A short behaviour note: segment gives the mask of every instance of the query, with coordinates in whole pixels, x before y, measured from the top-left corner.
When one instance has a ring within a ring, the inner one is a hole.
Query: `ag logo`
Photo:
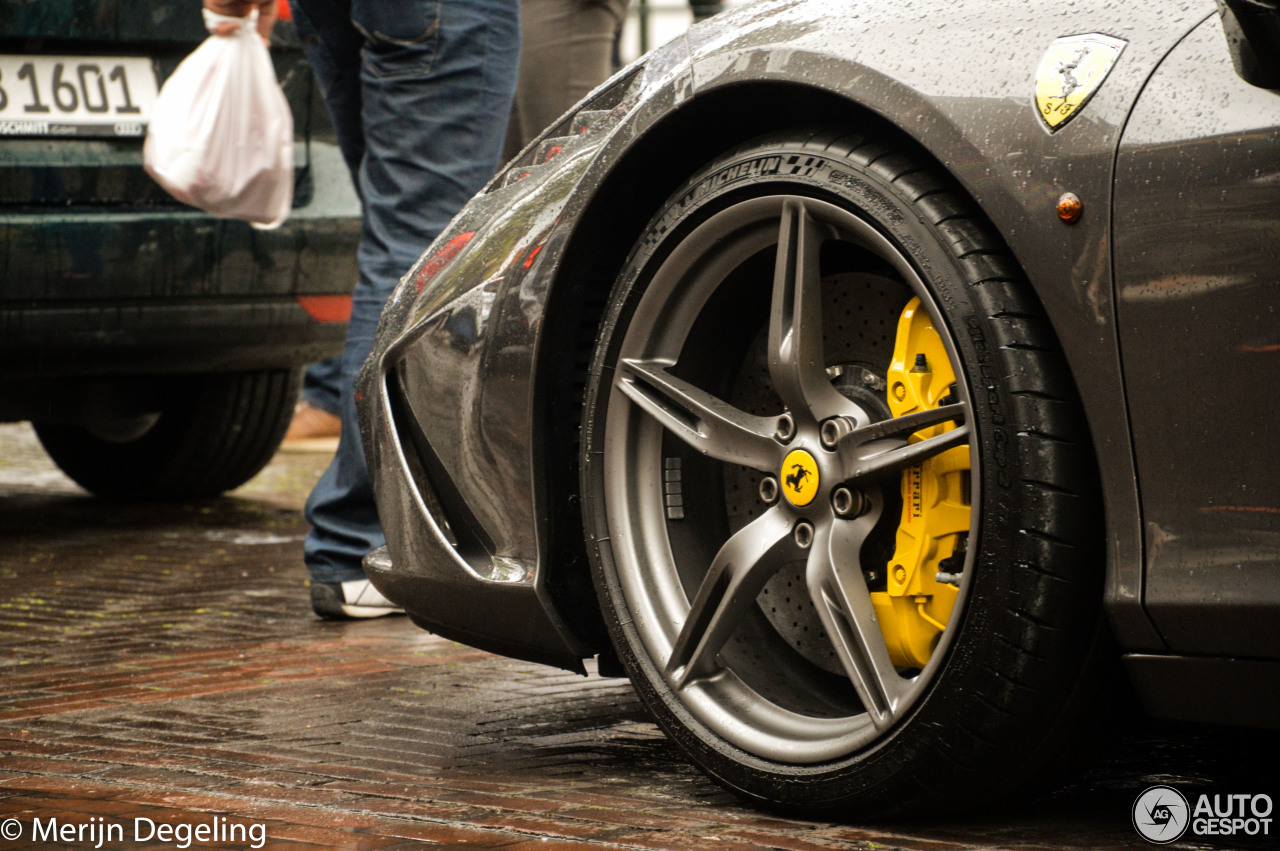
[[[819,474],[816,461],[809,453],[801,449],[796,449],[788,454],[783,463],[781,473],[784,485],[783,491],[790,502],[799,507],[808,505],[817,494],[819,483]]]
[[[1042,58],[1035,79],[1035,98],[1037,111],[1050,129],[1056,131],[1078,112],[1102,84],[1128,42],[1123,40],[1095,33],[1060,38],[1053,42]]]
[[[1135,829],[1148,841],[1158,844],[1167,844],[1177,840],[1188,830],[1190,811],[1185,797],[1172,787],[1159,785],[1148,788],[1138,798],[1133,807],[1132,818]]]

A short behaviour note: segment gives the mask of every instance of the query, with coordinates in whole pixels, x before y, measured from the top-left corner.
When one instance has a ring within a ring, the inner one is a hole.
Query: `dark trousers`
[[[364,577],[359,563],[367,552],[386,543],[376,513],[356,419],[352,386],[371,348],[382,309],[399,279],[497,168],[515,83],[519,52],[519,12],[517,0],[291,0],[294,20],[335,125],[341,150],[352,171],[364,209],[353,309],[345,348],[331,374],[319,376],[337,402],[343,428],[336,456],[308,498],[305,514],[313,527],[305,542],[305,559],[314,581],[339,582]]]
[[[519,79],[503,158],[509,159],[611,74],[614,39],[623,22],[629,0],[524,0],[521,4],[521,24],[522,40]]]

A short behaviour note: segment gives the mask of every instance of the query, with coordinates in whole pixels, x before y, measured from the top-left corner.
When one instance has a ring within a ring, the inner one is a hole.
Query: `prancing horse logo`
[[[779,470],[780,476],[783,480],[783,492],[790,503],[798,507],[806,506],[815,498],[819,488],[820,474],[816,461],[811,454],[803,449],[794,449],[784,458]]]
[[[1105,80],[1126,46],[1125,40],[1099,33],[1088,33],[1057,38],[1045,52],[1036,72],[1034,95],[1035,107],[1051,133],[1059,130],[1084,107]]]
[[[793,464],[792,467],[793,472],[785,477],[785,484],[797,493],[801,492],[804,481],[812,475],[811,471],[801,464]]]

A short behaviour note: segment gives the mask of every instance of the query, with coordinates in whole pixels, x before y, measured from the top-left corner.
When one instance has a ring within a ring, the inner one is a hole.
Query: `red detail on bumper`
[[[312,319],[319,322],[349,322],[352,310],[352,297],[348,295],[312,295],[310,296],[295,296],[296,300]]]
[[[416,275],[414,281],[417,290],[420,294],[426,285],[427,281],[453,260],[466,244],[475,236],[475,232],[463,232],[453,237],[434,254],[427,259]]]
[[[525,260],[524,264],[524,268],[527,269],[531,268],[536,257],[541,251],[543,246],[540,244],[533,248]]]

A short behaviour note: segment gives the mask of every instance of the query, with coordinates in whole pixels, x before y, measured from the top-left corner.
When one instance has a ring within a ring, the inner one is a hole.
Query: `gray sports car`
[[[1157,716],[1273,727],[1280,724],[1280,489],[1274,428],[1280,335],[1280,20],[1276,0],[991,3],[984,0],[764,0],[717,17],[623,71],[534,144],[463,211],[399,286],[361,380],[363,432],[388,545],[365,562],[374,584],[428,630],[502,654],[630,679],[657,721],[712,778],[751,800],[799,810],[869,813],[940,811],[987,803],[1045,776],[1097,713],[1118,670]]]

